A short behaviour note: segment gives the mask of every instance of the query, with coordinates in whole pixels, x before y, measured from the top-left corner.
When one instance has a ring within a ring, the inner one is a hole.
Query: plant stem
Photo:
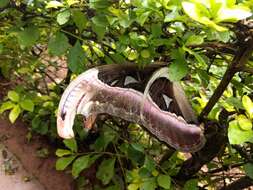
[[[214,106],[218,101],[227,87],[230,83],[235,74],[240,71],[240,67],[241,69],[247,62],[252,53],[253,49],[253,41],[252,39],[248,42],[250,43],[245,43],[236,55],[235,55],[233,60],[230,66],[229,65],[222,79],[217,88],[213,94],[205,107],[202,111],[199,117],[200,117],[200,120],[203,120],[204,117],[208,115]]]

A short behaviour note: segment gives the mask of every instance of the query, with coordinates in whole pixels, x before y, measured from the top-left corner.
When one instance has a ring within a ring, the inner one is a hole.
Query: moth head
[[[69,139],[74,137],[73,126],[76,114],[82,114],[83,109],[85,111],[85,106],[91,96],[89,96],[93,93],[87,93],[91,90],[87,82],[88,81],[93,81],[97,79],[98,70],[96,69],[90,69],[80,75],[71,82],[65,90],[61,98],[59,105],[57,117],[57,131],[59,136],[63,138]]]
[[[75,116],[75,112],[70,110],[60,110],[58,111],[57,122],[57,131],[59,136],[66,139],[69,139],[74,137],[73,127]]]

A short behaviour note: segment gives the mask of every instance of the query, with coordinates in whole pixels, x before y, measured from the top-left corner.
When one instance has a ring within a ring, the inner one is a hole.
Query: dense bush
[[[162,0],[78,0],[51,1],[31,0],[24,1],[0,0],[0,71],[2,76],[11,80],[13,87],[2,102],[0,109],[0,113],[7,111],[10,120],[13,124],[19,116],[30,123],[29,138],[35,133],[46,135],[53,141],[57,140],[56,127],[56,111],[61,94],[71,79],[88,68],[103,64],[122,64],[130,62],[143,66],[157,62],[168,63],[170,79],[174,81],[184,80],[184,86],[189,98],[205,129],[207,144],[203,149],[191,156],[172,150],[151,137],[137,125],[113,118],[97,123],[99,130],[89,134],[84,133],[80,120],[75,123],[76,139],[64,140],[64,145],[57,150],[56,154],[59,158],[56,164],[56,170],[71,169],[73,177],[77,179],[77,189],[101,189],[114,190],[127,188],[131,190],[143,189],[148,190],[178,188],[191,189],[204,188],[239,189],[253,184],[253,132],[252,128],[253,114],[252,90],[253,86],[253,22],[250,18],[253,10],[253,1],[215,0],[194,0],[190,1]],[[57,72],[62,73],[58,77]]]

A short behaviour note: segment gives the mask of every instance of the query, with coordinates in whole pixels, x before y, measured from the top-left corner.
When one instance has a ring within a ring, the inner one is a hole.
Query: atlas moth
[[[115,65],[113,64],[100,66],[90,69],[81,74],[70,83],[62,95],[59,105],[57,119],[57,130],[59,135],[63,138],[70,138],[74,137],[73,127],[75,116],[79,114],[83,115],[86,119],[86,128],[91,128],[98,114],[107,114],[138,124],[154,135],[157,139],[178,150],[185,152],[195,152],[202,148],[205,143],[205,138],[202,130],[199,126],[195,115],[181,86],[178,82],[171,82],[166,75],[168,75],[167,68],[159,64],[152,64],[142,68],[132,64]]]

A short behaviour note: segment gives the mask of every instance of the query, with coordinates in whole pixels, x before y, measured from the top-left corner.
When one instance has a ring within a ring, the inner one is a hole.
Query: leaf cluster
[[[80,120],[75,122],[76,139],[65,140],[55,153],[59,158],[56,164],[56,170],[69,170],[77,181],[79,190],[87,188],[114,190],[127,188],[131,190],[143,189],[147,190],[176,188],[193,189],[214,187],[237,178],[229,173],[235,166],[252,180],[253,146],[253,131],[252,127],[253,115],[253,67],[252,0],[239,1],[229,0],[190,0],[184,1],[166,0],[79,0],[43,1],[39,0],[24,1],[2,0],[0,4],[0,77],[5,77],[13,83],[13,87],[1,102],[0,114],[7,114],[12,124],[20,117],[30,123],[28,139],[35,133],[48,136],[52,141],[59,141],[56,132],[56,114],[60,96],[67,85],[74,77],[89,68],[103,64],[122,64],[131,62],[142,67],[152,63],[167,63],[169,70],[168,76],[173,81],[183,80],[183,86],[207,134],[212,129],[210,125],[218,126],[223,129],[224,142],[218,147],[219,151],[212,154],[213,147],[205,153],[192,154],[190,158],[163,145],[150,136],[138,126],[116,119],[101,120],[93,133],[88,134],[84,131]],[[85,175],[88,170],[94,171],[92,177]],[[212,143],[219,139],[210,139]],[[205,164],[206,170],[200,169]],[[205,136],[211,137],[213,132]],[[218,177],[221,171],[223,177]]]

